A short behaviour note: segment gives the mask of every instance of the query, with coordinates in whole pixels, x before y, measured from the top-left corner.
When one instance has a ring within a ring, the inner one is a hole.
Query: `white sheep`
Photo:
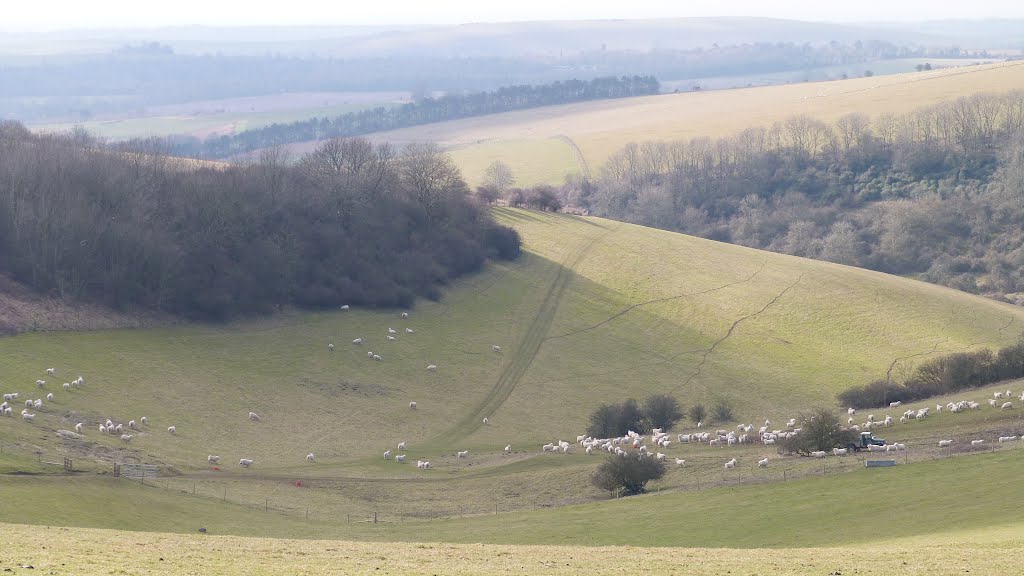
[[[168,433],[173,434],[171,435],[176,434],[176,427],[172,425],[167,428]]]
[[[766,457],[758,461],[757,464],[759,468],[763,468],[767,467],[769,462],[769,459],[770,458]]]
[[[77,387],[81,387],[84,383],[84,377],[80,376],[72,383]]]
[[[437,369],[437,365],[431,364],[427,366],[427,370],[430,371],[436,371]]]
[[[131,441],[133,437],[132,435],[126,434],[122,434],[120,438],[122,442],[126,443]]]
[[[1001,392],[995,392],[994,394],[994,398],[997,399],[1002,399],[1003,397],[1003,393]]]
[[[685,466],[686,460],[684,459],[675,458],[675,462],[677,466]]]
[[[405,462],[406,458],[406,454],[400,454],[395,456],[395,461],[398,462]]]
[[[367,357],[371,359],[373,358],[374,354],[372,351],[368,351],[367,353]]]
[[[248,415],[248,418],[253,421],[260,421],[260,418],[258,414],[254,412],[250,411]]]
[[[83,423],[78,423],[75,425],[75,429],[76,433],[82,434],[83,432],[83,427],[84,429]]]
[[[842,456],[847,454],[849,449],[845,448],[833,448],[833,454],[836,456]]]
[[[37,380],[36,383],[38,387],[42,387],[45,386],[46,382],[45,380]]]
[[[22,413],[23,420],[28,421],[33,421],[35,417],[35,414],[32,414],[25,412]]]
[[[488,418],[486,417],[484,417],[482,421],[482,424],[487,425],[489,422]]]
[[[328,346],[329,351],[333,352],[334,350],[335,352],[335,346],[333,343],[329,343]]]
[[[901,405],[901,401],[893,401],[895,402],[890,402],[889,405],[890,408],[895,408],[900,406]]]
[[[428,461],[422,461],[418,460],[417,463],[417,468],[422,469],[429,469],[430,467],[430,462]]]
[[[850,407],[848,409],[848,415],[850,415],[851,416],[856,414],[856,410],[854,408]]]
[[[100,424],[98,428],[99,428],[99,432],[104,435],[107,431],[106,427],[102,424]]]
[[[949,447],[952,445],[953,441],[954,440],[950,440],[946,439],[948,440],[940,440],[938,444],[940,448]]]
[[[240,459],[239,464],[243,467],[248,468],[252,465],[254,461],[251,459],[247,459],[244,458]]]
[[[1002,443],[1005,442],[1015,441],[1017,440],[1017,436],[1003,436],[999,437],[998,442]]]
[[[464,450],[466,451],[458,451],[457,454],[457,459],[468,458],[469,450]]]
[[[727,469],[734,469],[738,461],[734,458],[725,463],[724,468]]]
[[[1013,408],[1013,406],[1012,402],[1006,402],[1002,404],[1001,409],[1004,410],[1008,410]]]
[[[380,355],[374,354],[372,358],[376,361],[382,361],[382,357]]]
[[[64,391],[69,391],[71,386],[70,387],[70,383],[64,383],[62,386]]]
[[[348,310],[350,309],[350,305],[349,305],[345,304],[347,305],[343,305],[339,308],[342,310]]]
[[[34,406],[36,409],[40,409],[44,406],[43,405],[42,399],[36,399],[34,402]]]
[[[148,424],[148,420],[147,417],[143,416],[140,420],[140,421],[142,425],[146,425]]]
[[[55,369],[53,368],[48,368],[47,367],[46,372],[49,376],[54,376],[55,374]]]
[[[4,411],[4,414],[7,416],[12,416],[13,411],[11,407],[7,407]]]
[[[592,455],[594,451],[594,449],[593,445],[590,445],[585,448],[586,455]]]
[[[117,424],[114,429],[116,433],[120,434],[124,433],[124,426],[121,424]]]
[[[406,450],[406,442],[403,441],[398,443],[397,448],[399,450]]]
[[[391,450],[386,450],[383,455],[384,459],[386,460],[391,458]]]
[[[393,329],[389,327],[386,332],[390,335],[396,334],[397,332]]]
[[[208,455],[208,463],[211,464],[215,464],[213,465],[219,464],[220,456],[216,455]]]
[[[406,319],[409,317],[408,312],[403,312],[400,314],[400,318],[405,319]]]
[[[306,459],[309,462],[315,462],[316,458],[314,453],[311,452],[307,454]]]
[[[660,461],[664,461],[666,458],[667,457],[666,454],[658,452],[657,454],[656,452],[656,459]]]
[[[397,339],[393,336],[389,336],[391,335],[387,336],[387,340],[390,341],[394,341]]]
[[[512,445],[507,445],[504,449],[504,453],[510,453],[512,449],[511,446]]]
[[[495,344],[496,345],[492,345],[492,352],[500,353],[501,351],[501,349],[499,345]]]
[[[34,406],[34,401],[31,399],[27,399],[24,404],[26,408],[33,408]]]
[[[409,404],[409,408],[413,410],[416,410],[417,408],[417,404],[415,401],[411,401]]]
[[[352,344],[359,345],[363,344],[363,339],[360,337],[361,338],[357,338],[352,341]]]
[[[977,440],[972,440],[971,443],[972,446],[978,446],[984,443],[984,440],[982,439],[975,439]]]
[[[824,458],[827,454],[827,452],[823,451],[813,451],[809,453],[812,457],[819,458]]]
[[[135,430],[137,425],[135,420],[130,420],[128,423],[128,428]]]
[[[414,330],[410,328],[405,328],[405,332],[409,334],[413,334],[414,332]]]

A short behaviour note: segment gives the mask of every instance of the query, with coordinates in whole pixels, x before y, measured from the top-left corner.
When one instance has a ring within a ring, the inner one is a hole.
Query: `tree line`
[[[794,116],[769,127],[750,128],[727,138],[629,144],[610,157],[594,180],[574,178],[555,191],[563,208],[742,245],[904,275],[1010,301],[1024,301],[1024,226],[1024,90],[998,94],[982,94],[953,100],[903,115],[881,114],[873,118],[853,112],[830,124],[807,116]]]
[[[659,90],[658,80],[651,76],[598,77],[589,81],[571,80],[542,85],[520,85],[503,87],[494,91],[469,94],[448,94],[437,98],[427,97],[400,106],[375,108],[331,117],[315,118],[244,131],[236,134],[200,139],[193,137],[176,137],[173,142],[173,149],[177,155],[211,158],[223,158],[263,148],[299,142],[360,135],[463,118],[551,105],[593,100],[657,94]]]
[[[480,269],[488,258],[514,259],[519,253],[519,237],[512,229],[495,224],[486,208],[468,197],[468,188],[451,159],[433,144],[412,145],[400,153],[362,139],[333,139],[294,162],[275,149],[244,165],[224,165],[185,160],[166,155],[157,142],[112,146],[93,141],[86,134],[35,135],[16,122],[0,122],[0,270],[39,292],[126,309],[159,310],[194,319],[217,320],[275,311],[290,306],[317,309],[347,304],[386,307],[411,305],[417,297],[438,298],[440,287],[454,277]]]

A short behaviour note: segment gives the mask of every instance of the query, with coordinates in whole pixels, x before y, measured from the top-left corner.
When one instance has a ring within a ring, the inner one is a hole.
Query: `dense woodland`
[[[832,125],[804,116],[796,116],[767,128],[751,128],[727,139],[700,138],[685,142],[631,144],[612,156],[594,181],[575,180],[558,189],[503,190],[510,201],[549,208],[560,207],[753,247],[916,277],[963,290],[1004,298],[1024,290],[1024,91],[963,98],[901,116],[886,114],[872,118],[851,113]]]
[[[535,86],[525,85],[504,87],[494,91],[463,95],[451,94],[436,98],[429,97],[396,107],[383,107],[331,117],[316,118],[285,124],[275,124],[266,127],[208,139],[182,138],[174,142],[174,152],[179,155],[213,158],[222,158],[259,149],[291,143],[339,137],[357,136],[371,133],[456,119],[551,105],[599,99],[607,99],[658,94],[659,82],[652,76],[599,77],[588,81],[575,80]]]
[[[389,147],[358,139],[333,139],[295,163],[273,151],[244,166],[214,165],[165,156],[158,148],[102,146],[82,134],[43,136],[30,134],[21,124],[0,122],[0,271],[44,293],[126,309],[160,310],[195,319],[221,320],[293,306],[317,309],[347,304],[386,307],[411,305],[417,296],[437,298],[440,287],[454,277],[479,269],[488,258],[515,258],[520,251],[517,233],[492,221],[486,209],[469,198],[467,186],[451,160],[434,145],[415,145],[398,154]]]

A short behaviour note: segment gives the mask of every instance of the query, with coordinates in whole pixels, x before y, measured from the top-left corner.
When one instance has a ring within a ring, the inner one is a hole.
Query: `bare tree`
[[[505,193],[505,191],[514,185],[516,180],[512,170],[507,164],[499,160],[496,160],[488,165],[484,172],[483,186],[493,189],[499,197]]]

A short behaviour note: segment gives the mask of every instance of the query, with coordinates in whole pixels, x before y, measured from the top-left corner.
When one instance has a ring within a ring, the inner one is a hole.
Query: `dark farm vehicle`
[[[848,444],[847,448],[853,451],[858,452],[863,449],[867,449],[869,445],[884,446],[886,443],[884,439],[876,438],[872,436],[871,432],[861,432],[858,441]]]

